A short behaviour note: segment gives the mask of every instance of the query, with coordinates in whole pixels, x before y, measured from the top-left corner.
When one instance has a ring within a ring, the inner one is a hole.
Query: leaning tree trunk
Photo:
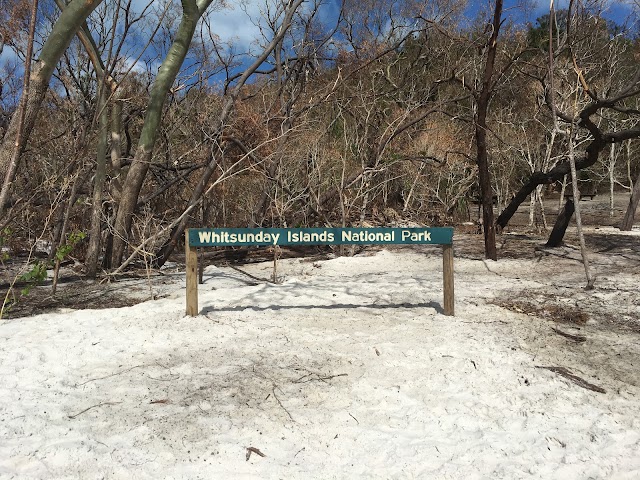
[[[575,153],[574,149],[575,143],[575,124],[572,124],[567,136],[569,144],[569,159],[572,182],[572,189],[575,202],[575,209],[576,225],[587,282],[586,289],[592,289],[595,282],[595,278],[591,273],[582,226],[580,206],[580,193],[578,188],[577,171],[575,161]]]
[[[91,13],[103,0],[72,0],[61,13],[42,47],[39,58],[29,76],[29,88],[24,99],[25,105],[24,115],[14,115],[0,144],[0,179],[7,179],[0,195],[3,200],[0,205],[0,214],[8,198],[13,180],[18,169],[19,160],[35,124],[38,112],[43,101],[52,75],[59,60],[67,48],[76,32]]]
[[[620,227],[620,230],[625,231],[631,231],[634,221],[635,213],[640,202],[640,173],[637,179],[633,188],[628,207],[623,220]]]
[[[567,198],[565,206],[560,211],[548,240],[545,246],[548,247],[553,248],[561,245],[567,228],[573,215],[575,208],[572,198]]]
[[[152,159],[152,154],[157,138],[165,101],[186,56],[200,16],[212,0],[208,0],[205,5],[200,9],[194,0],[182,0],[183,15],[171,47],[160,67],[150,94],[150,98],[138,144],[135,155],[125,181],[115,220],[111,263],[114,267],[120,264],[125,248],[128,243],[133,214],[138,200],[141,189]]]
[[[615,156],[615,144],[611,144],[610,150],[609,165],[609,187],[610,213],[610,217],[614,217],[614,195],[615,175],[615,171],[614,173],[616,159]]]
[[[211,177],[214,173],[218,164],[217,159],[213,154],[198,183],[192,192],[189,202],[183,213],[179,219],[177,224],[173,227],[169,238],[158,252],[156,256],[155,265],[159,267],[164,265],[175,248],[182,239],[186,227],[189,220],[189,215],[199,203],[206,189],[208,183]]]
[[[17,130],[15,135],[16,139],[14,143],[12,154],[4,176],[4,180],[0,192],[0,217],[3,217],[3,211],[8,199],[9,193],[17,171],[18,162],[22,152],[23,146],[25,119],[30,83],[31,62],[33,51],[36,21],[37,21],[38,0],[33,0],[31,11],[27,49],[24,68],[23,89],[23,94],[19,106],[18,114],[13,116],[17,118]]]
[[[565,175],[569,175],[571,170],[570,163],[566,161],[556,165],[548,172],[534,172],[526,183],[519,190],[508,205],[499,216],[495,223],[501,228],[505,228],[508,223],[519,207],[538,186],[552,183],[559,180],[563,179]],[[596,163],[600,152],[604,149],[607,143],[601,134],[592,141],[586,149],[585,157],[576,162],[576,169],[579,170],[589,167]]]

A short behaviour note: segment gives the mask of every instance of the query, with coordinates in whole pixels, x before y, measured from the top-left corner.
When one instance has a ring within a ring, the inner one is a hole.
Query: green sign
[[[398,244],[428,244],[451,245],[453,238],[453,227],[444,227],[442,228],[233,228],[189,229],[189,245],[193,247],[234,246],[304,245],[345,245]]]

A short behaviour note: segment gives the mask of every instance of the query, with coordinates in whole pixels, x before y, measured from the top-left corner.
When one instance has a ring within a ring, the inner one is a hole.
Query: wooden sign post
[[[198,266],[197,251],[196,247],[190,245],[189,238],[189,228],[185,232],[185,245],[186,281],[186,316],[198,316]]]
[[[391,244],[435,244],[443,246],[443,310],[445,315],[454,316],[454,276],[453,253],[453,227],[444,228],[273,228],[252,228],[187,229],[185,233],[186,275],[186,315],[195,317],[198,313],[198,272],[197,247],[228,246],[265,246],[288,245],[344,245]]]
[[[444,314],[448,316],[454,316],[454,279],[453,244],[443,245],[443,296],[444,304],[443,306]]]

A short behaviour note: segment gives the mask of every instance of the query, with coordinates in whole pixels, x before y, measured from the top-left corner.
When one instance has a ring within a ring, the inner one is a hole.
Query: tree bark
[[[16,174],[19,160],[21,153],[24,134],[24,127],[27,103],[26,102],[29,93],[30,83],[31,61],[32,57],[38,6],[38,0],[33,0],[31,11],[27,49],[23,82],[23,96],[20,101],[18,114],[16,138],[13,149],[11,159],[5,173],[2,187],[0,190],[0,217],[3,216],[4,207],[7,202],[10,190]]]
[[[587,251],[582,227],[581,214],[579,202],[580,202],[580,194],[578,186],[577,173],[575,162],[575,152],[574,148],[575,144],[575,124],[572,124],[567,133],[569,152],[569,159],[571,174],[573,195],[575,202],[575,210],[576,224],[584,267],[587,281],[586,289],[593,289],[595,278],[591,273]]]
[[[610,214],[609,212],[610,217],[614,217],[614,195],[615,173],[615,164],[616,160],[615,153],[615,144],[611,144],[610,150],[609,165],[609,186]]]
[[[557,247],[562,244],[565,233],[575,210],[575,207],[572,199],[568,198],[565,205],[561,210],[557,218],[548,240],[545,246],[552,248]]]
[[[218,163],[216,158],[212,157],[201,177],[193,191],[188,204],[179,221],[172,230],[169,238],[161,248],[156,256],[155,265],[159,267],[164,265],[182,237],[186,228],[189,218],[188,214],[199,202],[207,186],[209,180],[215,171]]]

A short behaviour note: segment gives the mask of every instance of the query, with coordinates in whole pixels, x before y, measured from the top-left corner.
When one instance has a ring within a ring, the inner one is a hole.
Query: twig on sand
[[[107,405],[114,405],[122,403],[123,402],[103,402],[89,407],[76,414],[72,415],[69,415],[68,418],[73,419],[74,419],[80,415],[94,408],[96,408]]]
[[[578,343],[581,343],[586,341],[588,339],[584,336],[578,335],[574,335],[567,333],[555,328],[552,328],[553,331],[558,334],[564,337],[572,340]]]
[[[592,384],[581,378],[571,373],[567,368],[563,367],[541,366],[536,366],[536,368],[546,369],[570,380],[577,385],[588,390],[600,393],[606,393],[606,390],[596,385]]]
[[[147,366],[148,365],[141,364],[143,365],[137,365],[105,376],[101,377],[93,378],[81,383],[76,384],[75,387],[83,386],[84,385],[91,382],[108,378],[122,374],[131,371],[131,370]]]
[[[246,447],[246,461],[248,461],[249,460],[252,453],[254,453],[260,456],[261,457],[265,457],[267,456],[258,449],[254,447]]]
[[[333,375],[325,376],[321,376],[315,373],[309,373],[297,379],[292,383],[305,383],[313,381],[321,381],[325,382],[328,380],[339,377],[348,376],[348,374],[344,373]]]
[[[295,421],[290,413],[284,406],[276,394],[275,391],[277,387],[277,386],[274,385],[272,391],[272,393],[274,397],[280,406],[287,414],[291,420],[295,422]]]

